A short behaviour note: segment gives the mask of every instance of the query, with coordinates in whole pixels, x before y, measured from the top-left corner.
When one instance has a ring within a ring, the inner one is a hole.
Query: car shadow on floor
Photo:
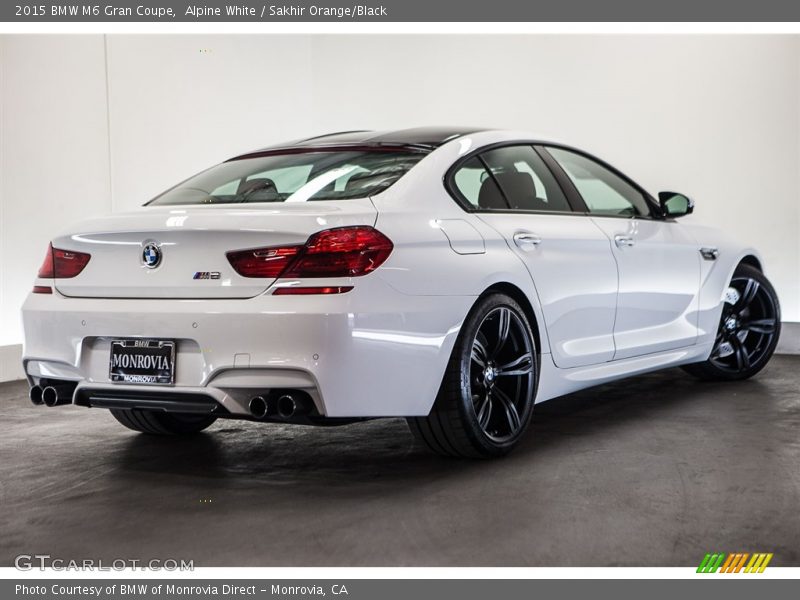
[[[118,468],[122,471],[179,474],[207,479],[245,478],[290,482],[322,480],[336,485],[375,481],[406,481],[449,476],[492,467],[493,461],[460,460],[433,455],[416,442],[402,419],[381,419],[337,427],[318,427],[256,423],[234,420],[220,420],[207,432],[184,438],[166,438],[131,433],[120,447]],[[703,400],[712,389],[721,394],[732,385],[739,392],[765,393],[764,386],[755,380],[733,384],[710,384],[698,381],[677,369],[641,376],[583,391],[537,405],[532,425],[518,449],[502,461],[533,461],[535,455],[556,449],[568,439],[607,435],[609,429],[641,420],[648,421],[681,413],[682,406]]]

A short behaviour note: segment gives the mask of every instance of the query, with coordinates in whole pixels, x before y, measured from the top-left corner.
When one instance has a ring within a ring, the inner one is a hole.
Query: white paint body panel
[[[582,215],[481,215],[465,212],[448,194],[442,182],[448,168],[464,154],[492,143],[536,139],[524,132],[484,132],[452,140],[431,153],[388,190],[369,199],[296,205],[252,204],[242,207],[153,207],[75,225],[54,241],[57,247],[93,253],[85,275],[59,282],[55,294],[30,294],[23,308],[25,337],[24,364],[31,382],[43,377],[77,380],[80,386],[108,387],[109,340],[128,336],[177,339],[176,385],[165,390],[206,392],[235,414],[247,414],[247,401],[254,391],[289,386],[308,390],[322,415],[335,417],[428,415],[463,321],[479,296],[495,284],[517,289],[528,302],[539,331],[541,370],[537,402],[641,372],[704,360],[710,352],[719,319],[723,291],[741,257],[757,254],[716,230],[671,222],[592,218]],[[372,224],[395,243],[391,256],[376,272],[357,278],[267,282],[239,281],[225,260],[224,251],[305,240],[311,233],[335,226]],[[166,247],[163,276],[143,273],[137,262],[143,240],[152,238],[176,245]],[[288,284],[354,286],[348,294],[321,296],[272,296],[274,287]],[[618,254],[612,237],[620,227],[636,227],[637,245]],[[541,235],[543,243],[529,252],[514,245],[513,234],[520,229]],[[185,278],[193,271],[221,271],[221,280],[194,282]],[[713,262],[693,258],[704,245],[719,248],[719,259]],[[203,244],[198,256],[181,250],[188,249]],[[111,248],[101,259],[96,247]],[[36,280],[37,285],[53,285],[52,280]]]
[[[518,255],[534,281],[539,300],[543,307],[544,326],[547,332],[554,363],[562,369],[595,364],[612,360],[615,352],[614,337],[618,282],[617,266],[610,250],[608,238],[591,220],[582,215],[532,214],[495,214],[483,213],[480,218],[495,229],[506,239],[511,250]],[[520,245],[513,240],[516,234],[535,235],[540,243]]]
[[[590,218],[608,237],[619,275],[616,316],[614,327],[615,360],[684,347],[694,344],[697,337],[697,315],[701,257],[698,245],[691,234],[679,223],[640,219],[627,219],[604,217]],[[617,236],[626,236],[632,245],[617,245],[614,241]]]
[[[160,206],[144,207],[138,211],[90,220],[81,224],[80,232],[57,237],[52,243],[56,248],[90,253],[93,257],[78,278],[55,280],[58,291],[69,297],[120,298],[250,298],[264,292],[272,282],[242,277],[233,270],[224,253],[230,250],[284,245],[303,244],[311,234],[319,230],[347,225],[374,225],[376,212],[368,198],[338,202],[298,204],[263,205],[257,209],[247,205],[191,206]],[[156,269],[145,268],[140,259],[141,251],[148,241],[156,241],[163,255],[163,264]],[[192,275],[198,271],[221,273],[218,280],[193,280]]]

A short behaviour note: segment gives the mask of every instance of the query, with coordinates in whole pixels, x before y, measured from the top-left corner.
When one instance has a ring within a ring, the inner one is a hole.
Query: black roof
[[[243,158],[277,150],[292,148],[307,148],[333,146],[363,145],[368,146],[373,145],[410,146],[432,150],[456,138],[487,130],[483,128],[465,127],[421,127],[401,130],[378,131],[358,130],[332,133],[275,145],[241,155],[235,158]]]

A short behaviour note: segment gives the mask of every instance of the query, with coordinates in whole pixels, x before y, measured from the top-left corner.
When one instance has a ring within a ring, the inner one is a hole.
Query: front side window
[[[155,198],[150,205],[255,203],[259,202],[297,202],[362,198],[384,191],[404,175],[427,154],[403,149],[391,150],[309,150],[309,151],[271,154],[265,156],[233,160],[213,167],[193,177]]]
[[[650,216],[650,208],[642,193],[624,179],[598,163],[580,154],[559,148],[549,147],[546,149],[560,165],[579,192],[588,208],[590,213],[609,216]]]

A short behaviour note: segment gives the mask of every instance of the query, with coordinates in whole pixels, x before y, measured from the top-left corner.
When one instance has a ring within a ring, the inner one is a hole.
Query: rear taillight
[[[365,275],[379,267],[389,256],[393,248],[392,242],[379,231],[371,227],[348,227],[322,231],[310,237],[303,250],[282,275],[282,277],[307,278],[324,277],[352,277]]]
[[[48,248],[45,258],[37,276],[42,279],[51,278],[72,278],[78,275],[86,266],[91,258],[91,254],[53,248],[51,244]]]
[[[37,275],[38,278],[54,278],[53,248],[51,243],[48,247],[46,255],[40,268]]]
[[[251,278],[277,278],[286,268],[302,248],[302,246],[289,246],[287,247],[265,248],[228,252],[226,256],[234,269],[240,275]]]
[[[378,268],[389,256],[393,248],[392,242],[384,235],[372,227],[360,226],[331,229],[316,233],[302,246],[273,247],[230,252],[226,254],[235,271],[245,277],[277,278],[282,277],[300,278],[353,277],[362,276]]]

